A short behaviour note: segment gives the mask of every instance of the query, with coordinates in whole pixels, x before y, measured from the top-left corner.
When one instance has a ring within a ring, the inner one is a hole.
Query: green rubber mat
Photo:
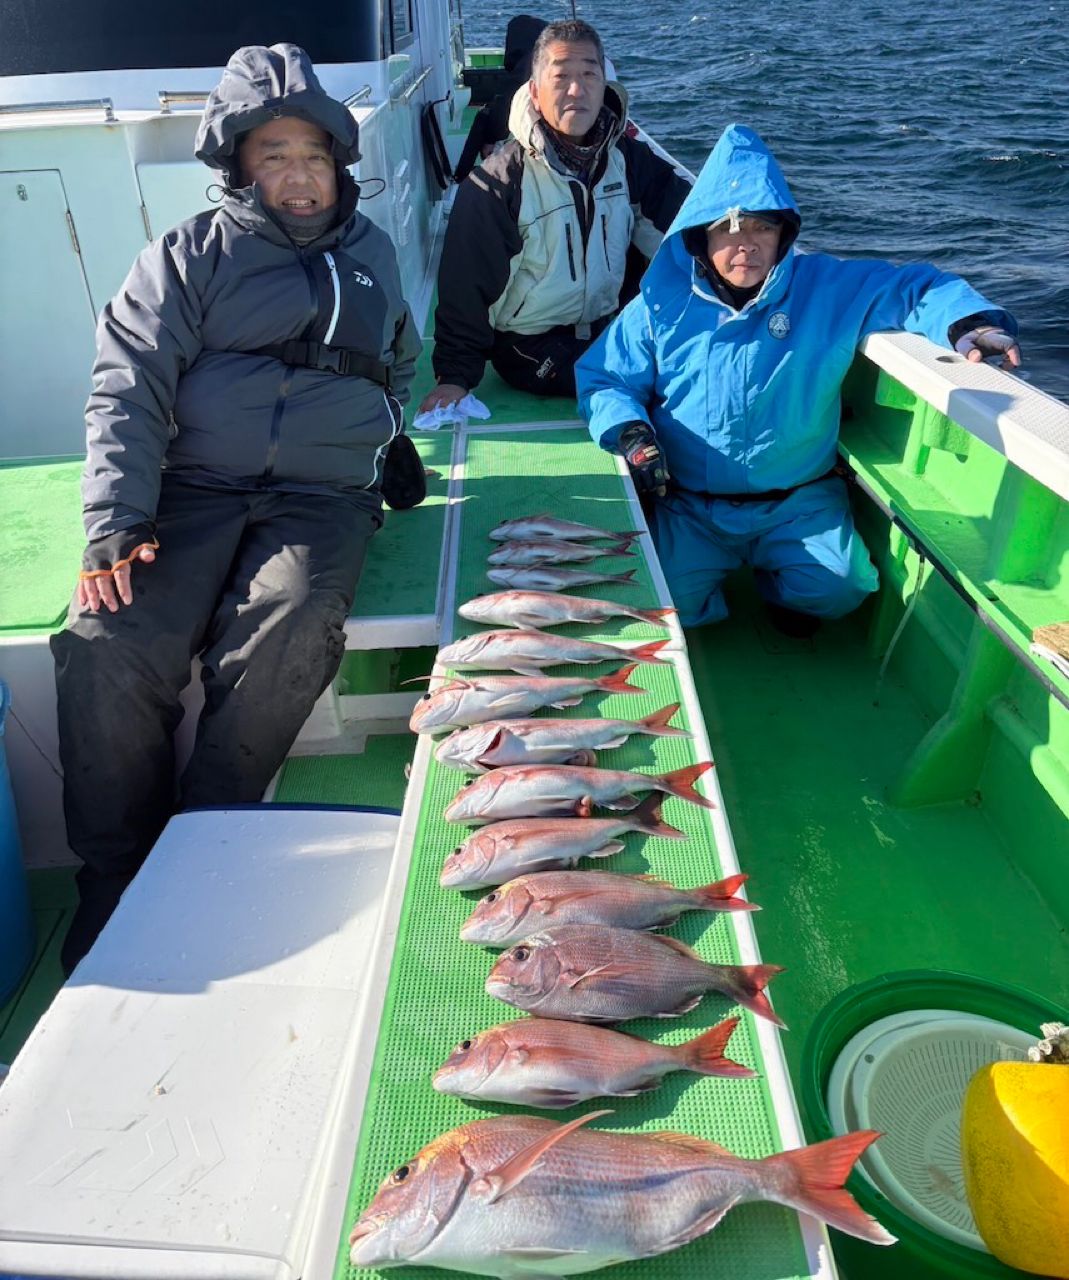
[[[501,544],[489,540],[488,533],[501,521],[529,514],[549,513],[617,532],[636,528],[635,515],[611,455],[593,445],[586,430],[560,428],[542,432],[523,431],[468,435],[463,466],[463,499],[460,508],[462,554],[455,589],[458,604],[480,594],[506,590],[486,577],[488,555]],[[638,554],[564,566],[616,575],[634,569],[635,587],[612,583],[569,589],[568,595],[618,601],[646,610],[660,604],[646,560],[636,544]],[[669,636],[666,628],[622,617],[597,626],[574,624],[553,628],[554,634],[577,635],[596,640],[653,640]],[[458,617],[453,621],[457,636],[487,628]]]
[[[385,511],[384,524],[372,541],[350,617],[361,618],[407,615],[435,615],[440,551],[445,521],[450,461],[453,439],[452,432],[420,433],[412,437],[425,467],[438,473],[427,478],[427,497],[419,506],[405,511]]]
[[[429,760],[393,962],[365,1108],[336,1269],[337,1280],[386,1274],[350,1266],[347,1235],[384,1177],[439,1134],[465,1122],[511,1110],[499,1105],[479,1105],[437,1094],[430,1085],[432,1074],[462,1038],[520,1013],[486,995],[483,986],[495,953],[459,941],[459,928],[481,894],[441,890],[437,880],[444,857],[469,833],[467,828],[444,823],[441,813],[464,782],[464,775]],[[518,515],[515,498],[525,476],[537,475],[542,509],[550,496],[563,517],[626,528],[628,507],[610,462],[579,432],[554,432],[552,436],[492,435],[473,438],[462,491],[465,517],[460,536],[461,596],[468,576],[481,574],[486,529],[504,514]],[[614,1111],[597,1126],[632,1131],[682,1130],[723,1144],[743,1157],[761,1157],[782,1148],[773,1099],[767,1080],[736,1081],[679,1074],[648,1095],[606,1102]],[[605,1271],[608,1276],[686,1280],[699,1276],[791,1278],[809,1275],[798,1217],[780,1206],[751,1204],[735,1209],[713,1233],[678,1251]],[[674,797],[665,798],[664,820],[688,832],[687,843],[630,834],[624,852],[596,864],[613,870],[654,874],[688,887],[721,878],[723,873],[708,812]],[[592,697],[560,714],[636,719],[683,697],[674,666],[642,665],[630,679],[644,694]],[[690,739],[637,737],[601,757],[605,766],[658,773],[696,762],[695,748]],[[669,931],[715,963],[740,963],[733,917],[691,912]],[[681,1043],[716,1023],[734,1007],[715,993],[682,1018],[637,1020],[626,1029],[661,1042]],[[764,1073],[753,1015],[744,1012],[729,1049],[730,1055]],[[432,1280],[442,1272],[426,1266],[403,1271],[415,1280]],[[595,1102],[559,1113],[562,1121],[599,1107]],[[610,666],[581,668],[584,674],[606,674]],[[674,722],[686,728],[685,708]],[[646,569],[645,592],[653,594]]]
[[[407,784],[405,769],[411,760],[416,743],[413,735],[377,735],[368,738],[364,752],[358,755],[296,756],[286,760],[272,801],[281,804],[332,804],[402,808]]]
[[[82,463],[81,459],[31,461],[0,465],[0,514],[5,536],[5,553],[0,565],[0,632],[26,632],[55,630],[62,625],[75,584],[84,540],[79,489]]]

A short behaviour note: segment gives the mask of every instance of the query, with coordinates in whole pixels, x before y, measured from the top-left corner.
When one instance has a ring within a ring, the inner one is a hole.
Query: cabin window
[[[412,11],[412,0],[387,0],[391,43],[391,53],[398,53],[414,41],[414,25]]]

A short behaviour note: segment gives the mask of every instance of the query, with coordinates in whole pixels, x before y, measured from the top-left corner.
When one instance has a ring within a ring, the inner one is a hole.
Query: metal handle
[[[116,122],[112,98],[91,98],[59,101],[50,101],[31,103],[0,104],[0,114],[26,114],[52,112],[68,112],[101,109],[104,113],[105,122]]]
[[[348,107],[356,105],[370,97],[373,92],[373,88],[371,84],[365,84],[363,87],[347,97],[343,101],[344,105]]]
[[[191,104],[204,105],[210,93],[206,90],[186,91],[176,91],[160,90],[158,94],[161,114],[171,114],[172,104]]]
[[[407,102],[412,96],[422,85],[430,75],[432,68],[427,66],[406,89],[395,97],[391,94],[392,100],[399,103]]]

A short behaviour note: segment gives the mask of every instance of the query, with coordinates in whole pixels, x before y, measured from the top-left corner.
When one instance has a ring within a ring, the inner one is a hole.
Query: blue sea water
[[[631,99],[631,114],[689,169],[698,169],[725,125],[736,120],[757,129],[776,153],[803,212],[802,245],[847,256],[881,256],[900,262],[929,261],[964,276],[1018,317],[1029,383],[1069,401],[1069,0],[778,0],[739,4],[715,0],[658,0],[654,4],[609,0],[577,0],[577,14],[596,25]],[[498,0],[464,0],[466,43],[501,46],[508,17],[520,11],[554,19],[571,15],[571,3],[510,5]]]

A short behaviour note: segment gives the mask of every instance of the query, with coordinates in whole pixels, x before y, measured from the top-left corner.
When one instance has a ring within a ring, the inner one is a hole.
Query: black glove
[[[631,473],[636,490],[640,497],[665,497],[669,475],[652,428],[645,422],[635,421],[624,425],[618,438],[618,448],[625,458]]]
[[[159,548],[154,525],[147,521],[105,536],[91,540],[83,553],[81,578],[97,577],[112,573],[115,569],[133,561],[142,547]]]

